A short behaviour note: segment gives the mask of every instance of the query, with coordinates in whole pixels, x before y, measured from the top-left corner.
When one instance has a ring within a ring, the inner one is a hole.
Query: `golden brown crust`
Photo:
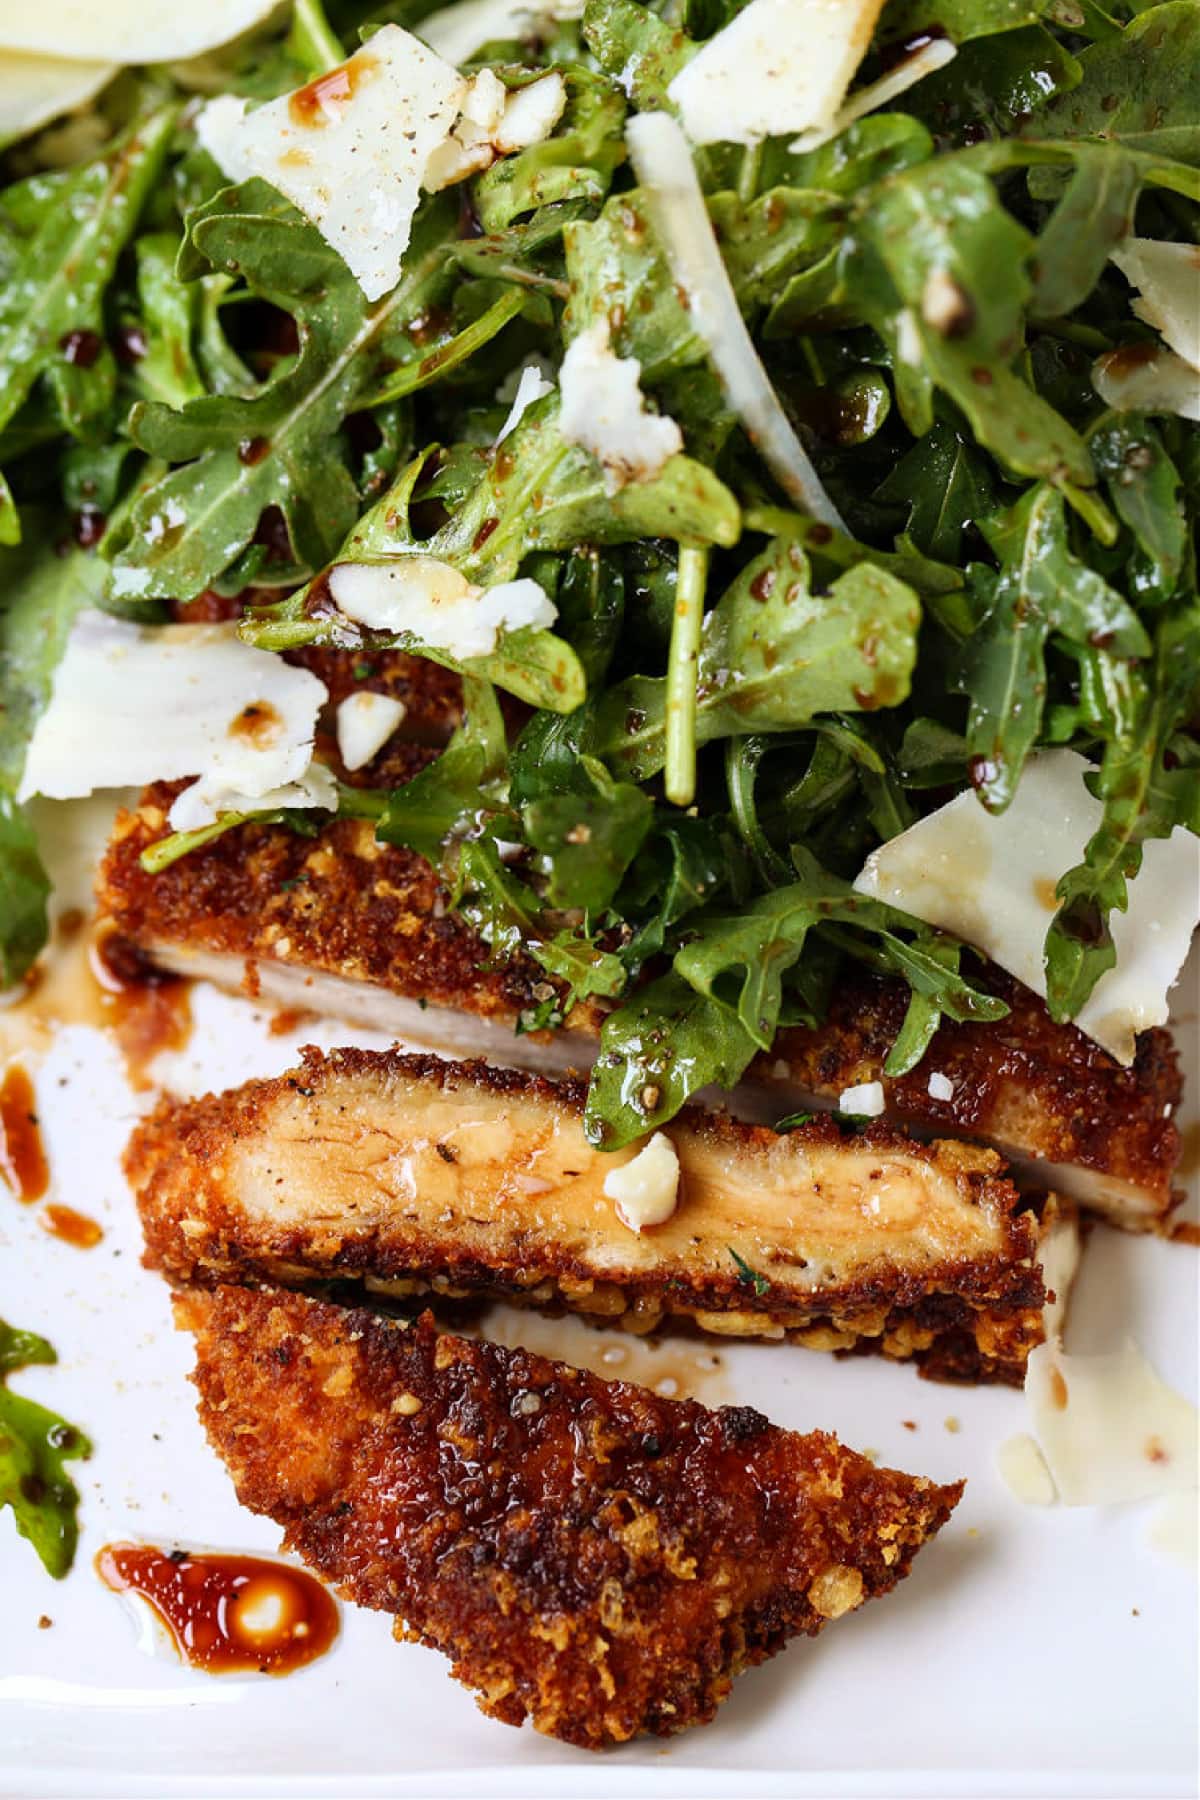
[[[899,1581],[919,1548],[946,1520],[962,1492],[876,1467],[824,1433],[785,1433],[748,1407],[709,1409],[597,1377],[520,1351],[437,1334],[428,1314],[409,1328],[293,1295],[226,1288],[179,1298],[177,1320],[196,1334],[200,1417],[244,1504],[281,1524],[288,1545],[353,1601],[396,1615],[406,1634],[443,1651],[489,1715],[595,1749],[647,1732],[665,1736],[710,1719],[738,1673]]]
[[[1041,1340],[1044,1290],[1037,1262],[1035,1219],[1024,1212],[994,1153],[954,1142],[920,1144],[885,1126],[845,1139],[828,1117],[784,1137],[726,1116],[689,1109],[670,1127],[681,1165],[680,1203],[674,1218],[639,1237],[619,1222],[602,1181],[629,1153],[607,1158],[586,1143],[580,1124],[585,1085],[437,1058],[343,1050],[306,1053],[302,1070],[195,1102],[164,1102],[132,1135],[125,1165],[138,1197],[149,1264],[185,1281],[365,1279],[386,1291],[496,1295],[603,1316],[645,1332],[666,1315],[726,1334],[784,1338],[824,1349],[873,1348],[947,1378],[1021,1380],[1028,1351]]]
[[[771,1052],[754,1063],[749,1078],[778,1092],[781,1110],[794,1104],[797,1088],[834,1104],[843,1089],[868,1081],[882,1081],[888,1118],[928,1133],[959,1133],[994,1145],[1036,1189],[1057,1185],[1121,1224],[1144,1230],[1161,1224],[1179,1197],[1170,1184],[1182,1150],[1175,1118],[1183,1088],[1177,1058],[1167,1031],[1153,1029],[1140,1035],[1135,1063],[1127,1070],[1073,1025],[1053,1023],[1043,1002],[1020,983],[990,965],[974,979],[1009,1005],[1009,1016],[994,1024],[959,1024],[944,1018],[923,1060],[910,1074],[893,1080],[883,1074],[883,1064],[902,1022],[909,995],[905,984],[868,975],[848,977],[838,986],[826,1022],[815,1031],[795,1026],[780,1033]],[[952,1098],[939,1101],[927,1091],[933,1072],[952,1082]]]
[[[546,977],[530,958],[495,967],[485,943],[447,908],[445,892],[427,860],[407,850],[379,844],[370,822],[339,818],[311,839],[283,827],[248,825],[231,831],[153,876],[142,869],[139,858],[147,847],[167,834],[166,814],[181,785],[160,783],[145,790],[136,811],[119,813],[97,882],[100,907],[122,935],[150,951],[170,943],[228,958],[238,965],[275,960],[515,1025],[522,1011],[536,1006]],[[411,774],[427,764],[433,753],[419,746],[402,747]]]
[[[531,957],[497,965],[479,938],[446,912],[446,897],[423,858],[376,843],[369,824],[338,820],[310,842],[281,827],[248,827],[232,832],[154,877],[141,870],[139,854],[165,832],[165,812],[177,788],[148,789],[137,813],[120,817],[100,874],[99,901],[120,931],[153,956],[207,952],[228,962],[204,971],[235,983],[245,962],[337,977],[352,985],[325,995],[314,989],[310,1001],[378,1026],[384,1020],[363,1005],[381,992],[494,1021],[505,1035],[491,1051],[505,1060],[534,1063],[547,1052],[549,1034],[508,1038],[522,1015],[558,990]],[[905,984],[865,975],[844,977],[821,1028],[787,1028],[749,1070],[747,1080],[780,1116],[812,1096],[832,1105],[846,1087],[881,1080],[889,1118],[925,1134],[961,1133],[994,1145],[1035,1192],[1054,1186],[1128,1229],[1160,1229],[1179,1196],[1171,1184],[1182,1146],[1174,1119],[1183,1087],[1174,1050],[1164,1030],[1141,1034],[1135,1066],[1126,1071],[1075,1027],[1053,1023],[1041,999],[990,966],[977,978],[1007,1001],[1011,1015],[997,1024],[942,1023],[927,1054],[912,1073],[893,1081],[882,1070],[908,1004]],[[397,740],[382,753],[388,767],[363,772],[369,780],[402,782],[426,764],[433,750]],[[574,1009],[561,1060],[584,1061],[603,1017],[603,1002]],[[932,1072],[952,1081],[952,1098],[942,1102],[927,1092]],[[430,704],[430,731],[440,715]],[[391,1029],[413,1031],[396,1019]]]

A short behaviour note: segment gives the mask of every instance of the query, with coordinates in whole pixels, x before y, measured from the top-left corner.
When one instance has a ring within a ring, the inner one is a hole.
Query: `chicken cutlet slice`
[[[283,827],[247,826],[231,832],[154,876],[141,869],[139,857],[163,832],[175,788],[149,788],[137,811],[119,818],[100,876],[99,905],[115,931],[163,968],[247,990],[276,1004],[318,1011],[426,1045],[552,1074],[591,1065],[604,1003],[576,1006],[561,1031],[516,1033],[519,1022],[558,990],[530,956],[499,963],[479,938],[450,912],[434,873],[420,856],[378,843],[369,823],[342,818],[308,841]],[[770,1121],[804,1106],[835,1106],[843,1089],[878,1080],[884,1089],[885,1119],[930,1136],[962,1135],[995,1146],[1033,1190],[1055,1188],[1128,1230],[1156,1229],[1169,1217],[1181,1142],[1174,1120],[1182,1085],[1170,1036],[1160,1029],[1141,1034],[1135,1065],[1127,1071],[1071,1024],[1055,1024],[1038,996],[991,967],[983,978],[1012,1007],[1009,1017],[995,1024],[942,1022],[923,1060],[910,1075],[890,1080],[882,1071],[909,998],[904,983],[849,974],[841,982],[825,1025],[781,1032],[772,1051],[757,1058],[729,1103],[739,1113]],[[409,746],[410,773],[435,753]],[[391,750],[390,778],[400,780],[398,749]]]
[[[906,1076],[891,1078],[883,1069],[910,1000],[906,985],[865,974],[846,979],[832,997],[828,1017],[817,1030],[790,1026],[779,1033],[770,1055],[758,1059],[750,1073],[767,1116],[776,1116],[803,1094],[812,1104],[836,1107],[841,1091],[877,1080],[883,1088],[885,1119],[925,1135],[961,1134],[997,1148],[1019,1184],[1040,1191],[1052,1188],[1127,1230],[1160,1229],[1182,1196],[1171,1184],[1183,1148],[1175,1118],[1184,1089],[1176,1053],[1168,1033],[1157,1028],[1140,1034],[1135,1064],[1126,1070],[1074,1025],[1053,1023],[1042,1000],[1013,978],[989,964],[979,983],[1008,1003],[1010,1014],[994,1024],[957,1023],[944,1017],[922,1062]]]
[[[603,1183],[636,1152],[600,1153],[582,1132],[583,1084],[423,1056],[344,1050],[306,1053],[300,1070],[197,1101],[166,1101],[134,1130],[125,1158],[141,1214],[149,1265],[180,1281],[266,1280],[294,1284],[349,1277],[383,1293],[497,1296],[609,1318],[644,1333],[665,1318],[727,1335],[788,1339],[819,1349],[878,1350],[946,1378],[1022,1381],[1027,1352],[1043,1337],[1037,1219],[1023,1211],[995,1153],[957,1143],[919,1144],[885,1127],[847,1138],[825,1117],[784,1136],[719,1115],[688,1109],[669,1127],[681,1170],[674,1216],[640,1234],[622,1223]]]
[[[958,1502],[963,1484],[944,1486],[873,1465],[828,1434],[784,1432],[748,1406],[710,1409],[595,1376],[530,1353],[437,1333],[428,1313],[408,1327],[294,1294],[226,1287],[177,1296],[176,1322],[195,1333],[200,1419],[243,1504],[280,1524],[286,1544],[349,1599],[396,1616],[396,1635],[442,1650],[487,1715],[594,1750],[647,1732],[665,1736],[711,1719],[739,1672],[894,1586]]]

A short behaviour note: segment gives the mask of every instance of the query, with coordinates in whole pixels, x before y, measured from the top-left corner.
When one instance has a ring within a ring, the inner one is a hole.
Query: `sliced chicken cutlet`
[[[826,1118],[785,1135],[698,1110],[686,1111],[669,1128],[682,1170],[674,1216],[640,1235],[621,1221],[603,1183],[636,1152],[598,1152],[583,1136],[583,1084],[425,1057],[344,1049],[325,1056],[310,1050],[298,1071],[193,1102],[166,1101],[134,1130],[125,1160],[141,1213],[149,1264],[182,1281],[362,1279],[378,1293],[498,1296],[612,1319],[643,1333],[667,1318],[726,1335],[789,1339],[819,1349],[882,1351],[945,1378],[1022,1381],[1027,1352],[1042,1339],[1038,1220],[1024,1211],[994,1152],[954,1143],[918,1144],[885,1127],[847,1138]]]
[[[795,1026],[779,1032],[770,1056],[758,1058],[750,1074],[768,1116],[777,1116],[801,1094],[815,1104],[836,1107],[844,1089],[877,1080],[883,1087],[885,1118],[925,1135],[958,1134],[992,1145],[1010,1163],[1017,1182],[1037,1190],[1054,1189],[1125,1229],[1142,1231],[1161,1227],[1182,1195],[1171,1183],[1183,1149],[1175,1119],[1184,1088],[1176,1053],[1166,1030],[1142,1032],[1134,1065],[1126,1070],[1075,1026],[1054,1024],[1039,996],[991,965],[980,982],[1009,1005],[1009,1015],[994,1024],[959,1024],[944,1017],[923,1060],[909,1075],[890,1079],[883,1068],[910,999],[906,985],[866,975],[846,979],[834,993],[825,1023],[815,1031]]]
[[[427,862],[410,852],[379,844],[368,822],[340,819],[309,841],[282,827],[240,827],[154,876],[142,870],[138,857],[163,834],[174,787],[149,788],[136,812],[120,817],[99,878],[100,907],[116,931],[162,967],[256,993],[277,1004],[314,1010],[435,1047],[552,1074],[591,1065],[604,1013],[595,1001],[574,1009],[562,1031],[517,1034],[518,1024],[557,989],[530,956],[499,964],[478,936],[446,910],[446,897]],[[756,1059],[729,1103],[742,1115],[769,1120],[806,1106],[835,1106],[843,1089],[878,1079],[884,1088],[885,1118],[929,1136],[962,1135],[996,1146],[1032,1189],[1054,1187],[1127,1229],[1161,1226],[1173,1204],[1172,1177],[1182,1148],[1174,1121],[1182,1084],[1169,1035],[1159,1029],[1142,1034],[1136,1064],[1126,1071],[1074,1026],[1054,1024],[1040,998],[992,968],[985,978],[1013,1009],[996,1025],[943,1022],[916,1071],[892,1081],[882,1069],[909,995],[903,983],[849,976],[835,997],[829,1020],[815,1031],[785,1030],[770,1053]],[[434,752],[413,746],[390,750],[390,779],[398,780],[404,755],[413,774]]]
[[[487,1715],[594,1750],[648,1732],[664,1736],[710,1720],[739,1672],[894,1586],[953,1509],[963,1491],[876,1467],[826,1433],[783,1432],[747,1406],[708,1410],[526,1353],[437,1333],[428,1314],[409,1327],[291,1294],[222,1288],[178,1297],[177,1322],[195,1332],[200,1419],[245,1505],[282,1525],[285,1543],[349,1599],[396,1616],[396,1634],[443,1651]]]

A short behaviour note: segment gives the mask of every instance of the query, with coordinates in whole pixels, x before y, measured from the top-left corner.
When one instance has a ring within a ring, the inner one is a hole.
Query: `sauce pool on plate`
[[[99,1550],[95,1565],[101,1580],[113,1591],[143,1598],[167,1630],[183,1662],[212,1674],[258,1672],[282,1676],[310,1662],[330,1648],[339,1631],[339,1615],[335,1600],[317,1578],[288,1565],[248,1555],[171,1551],[149,1544],[113,1543]]]

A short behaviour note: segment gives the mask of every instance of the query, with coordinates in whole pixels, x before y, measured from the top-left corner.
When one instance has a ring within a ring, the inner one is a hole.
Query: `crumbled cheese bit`
[[[878,1117],[885,1111],[885,1096],[882,1082],[872,1081],[850,1087],[842,1091],[839,1097],[838,1110],[847,1115],[863,1117]]]
[[[589,451],[605,468],[605,487],[611,495],[629,483],[655,479],[667,461],[684,447],[679,425],[669,417],[648,412],[639,386],[641,367],[636,358],[618,358],[610,348],[608,325],[602,319],[571,341],[562,363],[560,374],[561,405],[559,427],[564,439]]]
[[[232,181],[259,174],[292,201],[345,261],[369,301],[379,299],[396,285],[430,156],[448,137],[469,90],[465,79],[417,38],[395,25],[385,25],[358,53],[304,88],[247,113],[246,102],[226,95],[210,102],[199,115],[196,134]]]
[[[517,427],[528,408],[554,391],[554,383],[548,380],[538,364],[530,362],[521,369],[510,411],[494,442],[494,447],[504,441]]]
[[[671,82],[668,94],[692,143],[730,142],[748,144],[791,132],[828,132],[833,128],[851,81],[867,49],[883,0],[753,0],[706,43]]]
[[[1044,943],[1050,918],[1043,898],[1066,870],[1082,860],[1085,846],[1100,824],[1103,808],[1083,784],[1091,765],[1073,750],[1042,751],[1029,759],[1011,805],[999,815],[988,813],[968,790],[871,853],[854,884],[857,890],[883,900],[969,942],[1039,995],[1045,997]],[[1074,1022],[1126,1067],[1134,1060],[1137,1032],[1167,1022],[1169,990],[1184,962],[1200,910],[1200,840],[1179,826],[1170,837],[1146,841],[1141,873],[1128,884],[1128,910],[1113,909],[1109,922],[1116,950],[1116,966],[1103,974]]]
[[[556,607],[537,582],[527,577],[481,589],[444,561],[419,554],[383,562],[336,564],[329,574],[329,591],[344,616],[375,630],[411,634],[418,642],[444,650],[464,661],[494,653],[500,635],[527,627],[549,628],[558,616]]]
[[[493,137],[495,148],[501,153],[514,153],[548,138],[565,110],[567,97],[565,83],[560,72],[553,71],[539,79],[513,91],[508,97],[503,113]]]
[[[277,0],[204,0],[201,5],[182,6],[175,0],[105,0],[103,5],[86,4],[81,0],[39,0],[35,6],[12,0],[4,5],[0,30],[5,50],[30,52],[71,61],[93,59],[153,63],[191,58],[226,44],[258,24],[276,10]]]
[[[492,72],[484,70],[473,79],[464,98],[462,116],[446,140],[434,149],[424,169],[423,186],[432,193],[488,168],[497,156],[515,152],[548,138],[566,106],[566,88],[561,75],[555,72],[510,93]]]
[[[677,1152],[672,1141],[665,1133],[655,1132],[632,1160],[610,1171],[604,1178],[603,1193],[614,1201],[617,1215],[623,1225],[637,1234],[649,1227],[663,1223],[673,1215],[678,1203],[680,1168]]]
[[[346,696],[337,709],[336,732],[339,754],[346,769],[352,772],[362,768],[376,756],[404,719],[407,709],[404,703],[388,695],[361,689]]]
[[[89,608],[77,616],[55,676],[51,698],[32,734],[19,797],[78,798],[95,791],[192,776],[255,801],[303,778],[310,765],[316,721],[328,689],[314,674],[241,642],[233,624],[138,626]]]
[[[938,1101],[947,1102],[952,1100],[956,1084],[941,1072],[932,1072],[929,1077],[927,1085],[928,1096]]]

